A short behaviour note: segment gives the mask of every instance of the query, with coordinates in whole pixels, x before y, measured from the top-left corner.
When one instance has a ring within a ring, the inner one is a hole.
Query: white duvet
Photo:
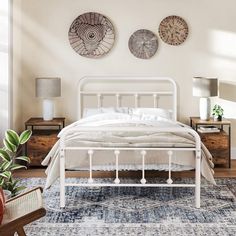
[[[165,128],[174,128],[186,125],[174,122],[160,117],[160,116],[144,114],[137,115],[118,113],[104,113],[91,116],[80,120],[68,126],[61,131],[58,136],[61,137],[70,129],[75,131],[66,137],[66,146],[77,147],[87,146],[92,147],[123,147],[141,147],[145,149],[145,147],[192,147],[194,144],[193,138],[190,134],[182,133],[184,134],[169,132],[154,132],[150,131],[150,127]],[[47,178],[46,189],[59,177],[59,140],[47,155],[42,164],[48,166],[46,170]],[[194,169],[195,165],[195,156],[193,151],[175,151],[172,160],[172,171]],[[89,168],[89,164],[87,151],[83,150],[75,151],[66,151],[66,169],[73,169],[86,170]],[[168,166],[168,160],[167,151],[148,151],[145,161],[145,168],[156,170],[167,170]],[[130,170],[138,170],[142,168],[140,151],[121,151],[119,158],[119,169]],[[108,151],[95,151],[93,158],[93,170],[115,170],[115,161],[114,152]],[[202,151],[201,172],[204,177],[215,184],[213,176],[213,164],[211,160],[211,156],[207,149],[202,144]],[[78,131],[80,127],[106,127],[106,131],[110,127],[133,127],[136,131],[108,131],[84,132]],[[139,127],[149,127],[149,132],[139,131]]]

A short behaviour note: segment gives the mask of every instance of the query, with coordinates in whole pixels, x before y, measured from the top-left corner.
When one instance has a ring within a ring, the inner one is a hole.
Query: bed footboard
[[[142,187],[195,187],[195,204],[196,208],[200,208],[200,199],[201,177],[201,143],[199,135],[192,129],[187,127],[171,128],[137,127],[133,128],[133,127],[124,128],[120,127],[116,128],[112,127],[81,127],[67,130],[60,139],[60,207],[65,207],[65,190],[66,186],[76,186],[91,187],[118,186],[122,187],[124,186],[135,187],[133,186]],[[66,146],[66,139],[70,134],[83,131],[84,132],[91,132],[123,131],[136,132],[141,131],[181,133],[187,133],[192,135],[195,144],[194,147],[152,147],[148,148],[134,147],[71,147]],[[65,158],[66,150],[86,150],[88,154],[89,162],[89,177],[87,183],[71,183],[69,184],[65,182]],[[195,151],[195,184],[175,184],[172,179],[171,174],[171,162],[174,151]],[[168,178],[165,184],[151,183],[147,183],[145,176],[145,159],[148,151],[155,150],[155,151],[166,150],[168,155]],[[142,159],[142,177],[139,183],[134,183],[126,184],[120,183],[119,174],[119,156],[122,151],[126,151],[131,150],[139,151]],[[114,183],[93,183],[93,153],[100,150],[105,150],[114,151],[115,163],[116,169],[115,171],[116,175]]]

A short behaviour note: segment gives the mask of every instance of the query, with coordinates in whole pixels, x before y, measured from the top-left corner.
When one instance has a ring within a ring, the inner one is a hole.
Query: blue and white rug
[[[206,181],[202,180],[201,196],[201,209],[196,209],[194,205],[194,189],[190,188],[163,188],[113,187],[89,188],[67,187],[66,194],[66,200],[67,204],[65,209],[61,210],[59,206],[59,181],[48,190],[44,191],[45,206],[47,213],[45,217],[25,227],[28,236],[51,236],[56,235],[60,236],[91,235],[95,236],[98,235],[162,235],[174,236],[195,235],[215,235],[236,235],[236,179],[230,179],[217,179],[217,186],[210,185]],[[35,178],[21,180],[23,184],[29,187],[44,185],[45,179]],[[192,183],[194,179],[176,179],[175,183],[179,182]],[[164,179],[152,179],[151,182],[164,182]],[[112,181],[109,179],[97,179],[103,182]],[[130,182],[134,182],[135,180],[130,179],[122,181]],[[75,181],[75,179],[69,179],[69,181]]]

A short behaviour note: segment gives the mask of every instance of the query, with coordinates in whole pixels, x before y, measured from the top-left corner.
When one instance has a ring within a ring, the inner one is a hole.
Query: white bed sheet
[[[70,135],[67,141],[67,146],[88,146],[111,147],[144,147],[161,147],[165,146],[172,147],[192,147],[194,143],[192,136],[188,135],[189,134],[177,135],[172,133],[138,132],[124,132],[98,132],[91,134],[86,132],[82,132]],[[115,113],[109,113],[105,114],[100,114],[88,117],[80,120],[63,129],[59,135],[60,138],[66,130],[85,126],[94,127],[100,126],[109,127],[169,127],[178,127],[184,124],[182,124],[173,122],[154,115],[139,115]],[[59,141],[49,153],[42,164],[45,165],[49,165],[46,171],[47,177],[46,189],[59,177]],[[89,161],[87,151],[79,150],[75,151],[67,151],[66,156],[66,169],[76,169],[85,170],[89,169]],[[175,151],[172,160],[173,165],[172,170],[194,169],[195,165],[195,156],[193,151]],[[104,151],[95,151],[93,158],[93,170],[114,170],[115,164],[115,159],[114,152]],[[146,158],[146,169],[163,170],[168,170],[168,160],[167,151],[148,151]],[[141,158],[140,151],[121,151],[119,159],[119,165],[120,169],[129,170],[137,170],[141,169]],[[212,167],[211,156],[207,149],[203,146],[201,169],[202,175],[214,184],[215,182],[212,174],[213,172]]]

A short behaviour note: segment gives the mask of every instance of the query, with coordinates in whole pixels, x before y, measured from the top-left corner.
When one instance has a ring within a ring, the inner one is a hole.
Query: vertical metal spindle
[[[97,107],[100,108],[102,107],[102,95],[101,94],[97,94]]]
[[[146,182],[145,175],[145,161],[146,151],[144,150],[141,151],[142,159],[142,179],[139,181],[143,184],[147,183]]]
[[[116,94],[116,107],[119,108],[120,106],[120,94]]]
[[[139,95],[138,94],[134,94],[135,102],[135,108],[138,108],[139,106]]]
[[[153,104],[154,108],[157,108],[157,94],[153,94]]]
[[[118,175],[118,170],[119,172],[118,167],[119,169],[118,162],[120,151],[119,150],[115,150],[114,152],[116,159],[116,179],[114,180],[115,184],[119,184],[120,182]]]
[[[93,150],[88,150],[89,160],[89,165],[90,167],[89,172],[89,176],[90,176],[88,180],[88,183],[93,183],[92,174],[92,156],[94,152]]]
[[[173,180],[171,178],[171,161],[173,153],[173,151],[169,151],[167,152],[168,154],[169,161],[169,165],[168,170],[169,168],[168,173],[168,177],[167,182],[168,184],[172,184],[173,182]]]

